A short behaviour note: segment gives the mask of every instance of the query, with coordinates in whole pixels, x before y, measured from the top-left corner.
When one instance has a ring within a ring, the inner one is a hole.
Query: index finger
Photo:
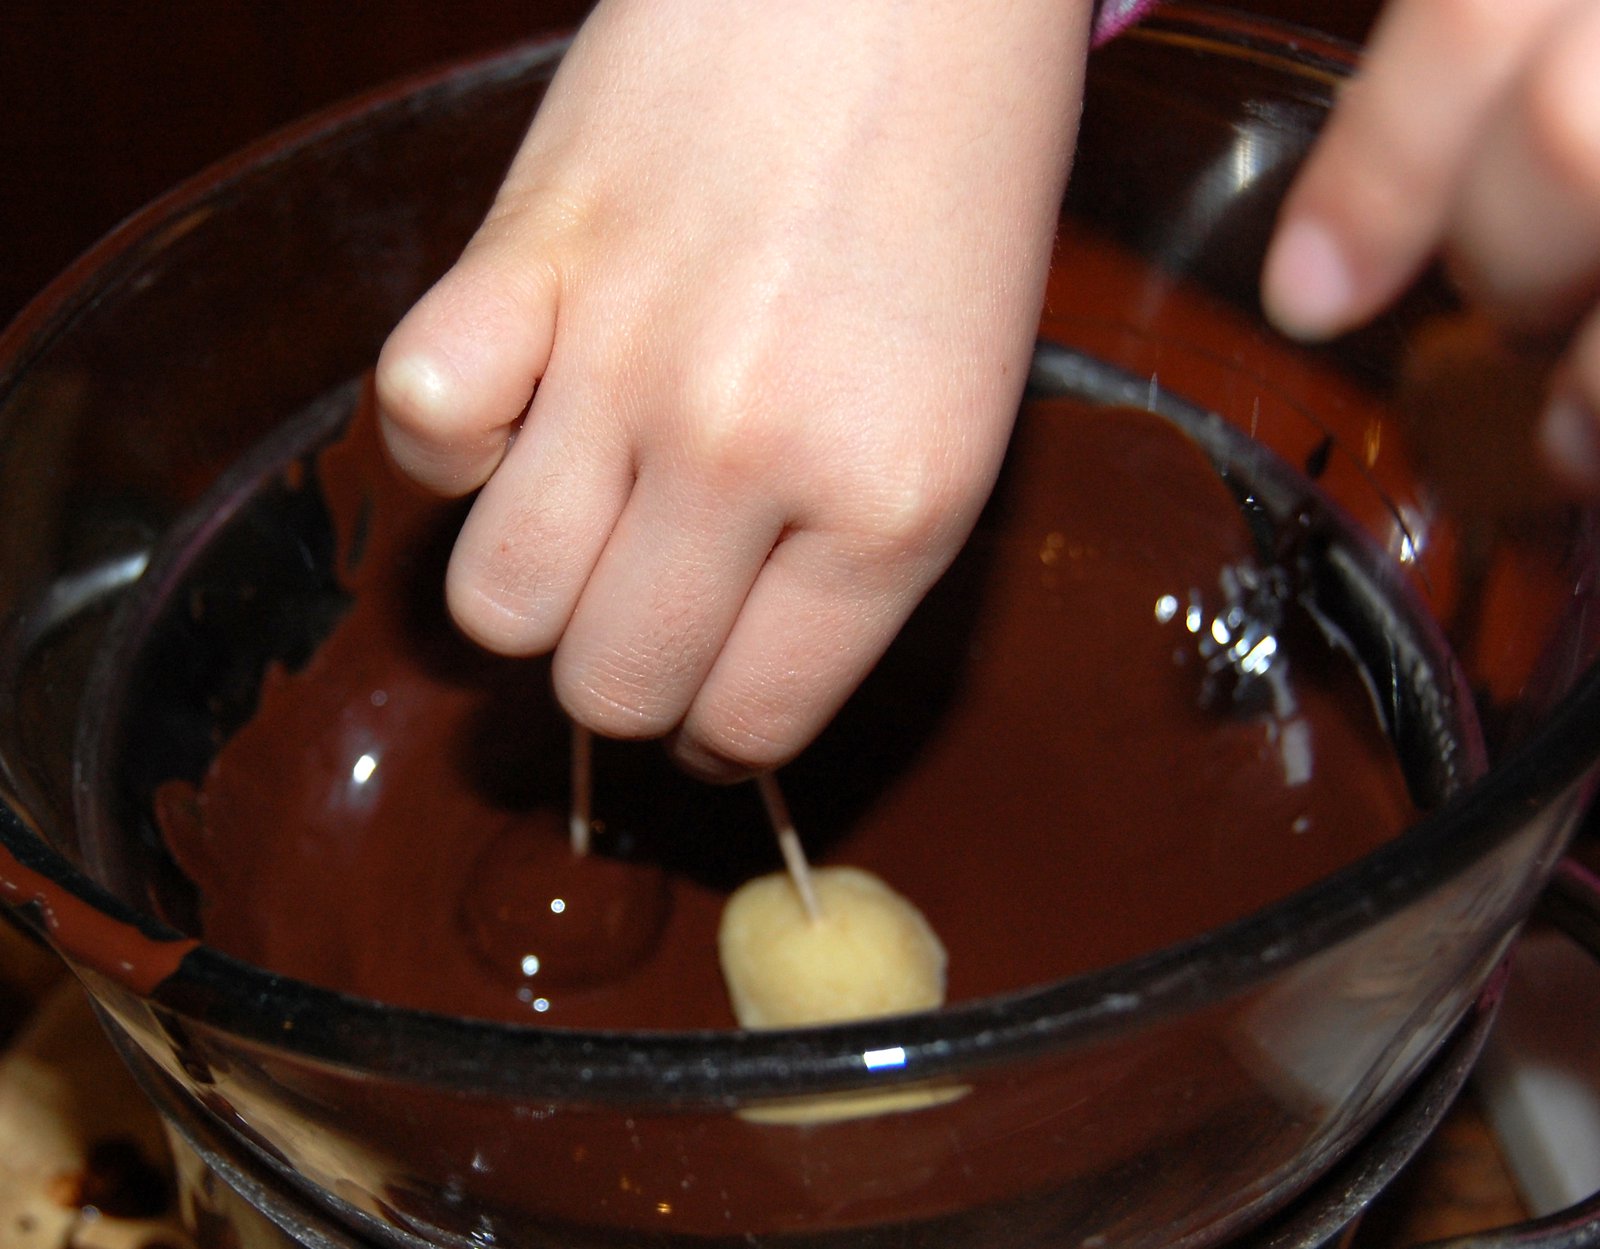
[[[1265,266],[1262,296],[1270,317],[1283,331],[1308,340],[1330,337],[1369,319],[1412,281],[1439,245],[1480,136],[1516,75],[1517,67],[1548,26],[1574,0],[1452,0],[1400,0],[1384,13],[1359,74],[1345,89],[1324,132],[1286,200]]]

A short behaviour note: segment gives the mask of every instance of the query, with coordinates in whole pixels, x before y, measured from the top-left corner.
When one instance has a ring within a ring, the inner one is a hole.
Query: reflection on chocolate
[[[562,822],[509,818],[480,854],[459,901],[459,917],[471,948],[490,973],[517,986],[519,997],[539,1010],[548,1009],[547,991],[589,988],[613,982],[652,954],[667,918],[671,898],[666,874],[658,866],[614,859],[598,849],[585,855],[575,852]]]
[[[922,910],[948,947],[950,1000],[1003,993],[1133,957],[1244,915],[1326,875],[1396,833],[1415,811],[1355,663],[1312,623],[1293,594],[1274,600],[1267,692],[1242,702],[1216,697],[1218,659],[1253,607],[1240,585],[1290,579],[1199,446],[1153,415],[1050,398],[1026,405],[1003,480],[968,549],[823,739],[785,773],[785,788],[814,858],[872,870]],[[451,629],[440,602],[441,565],[460,511],[423,498],[391,476],[363,409],[345,439],[319,457],[313,484],[327,499],[353,604],[302,669],[270,669],[255,713],[220,750],[199,788],[175,780],[156,797],[173,855],[202,892],[204,936],[229,953],[304,979],[402,1005],[555,1026],[689,1029],[733,1026],[714,955],[718,911],[731,886],[776,864],[769,833],[750,788],[710,789],[673,773],[654,744],[597,744],[595,816],[607,826],[606,857],[574,864],[564,840],[568,735],[541,664],[479,654]],[[591,895],[572,937],[549,903],[575,887]]]

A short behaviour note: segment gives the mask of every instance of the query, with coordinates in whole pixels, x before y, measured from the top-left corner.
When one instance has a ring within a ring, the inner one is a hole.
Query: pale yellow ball
[[[735,1015],[745,1028],[766,1029],[861,1019],[935,1008],[944,1001],[946,954],[940,940],[919,910],[873,874],[850,867],[829,867],[811,872],[819,916],[809,917],[791,879],[780,873],[749,881],[732,895],[723,912],[719,933],[719,954]]]

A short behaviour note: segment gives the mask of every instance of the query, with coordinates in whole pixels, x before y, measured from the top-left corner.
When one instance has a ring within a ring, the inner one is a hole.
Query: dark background
[[[0,12],[0,324],[116,222],[171,186],[249,141],[316,109],[389,80],[579,21],[587,0],[89,0],[9,0]],[[1360,38],[1380,0],[1238,0],[1237,7],[1300,21],[1351,38]]]

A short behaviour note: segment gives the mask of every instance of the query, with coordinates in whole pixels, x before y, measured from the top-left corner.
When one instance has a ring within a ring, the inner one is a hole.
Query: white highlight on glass
[[[870,1070],[903,1067],[906,1061],[906,1054],[903,1047],[895,1047],[863,1052],[862,1057],[864,1065]]]

